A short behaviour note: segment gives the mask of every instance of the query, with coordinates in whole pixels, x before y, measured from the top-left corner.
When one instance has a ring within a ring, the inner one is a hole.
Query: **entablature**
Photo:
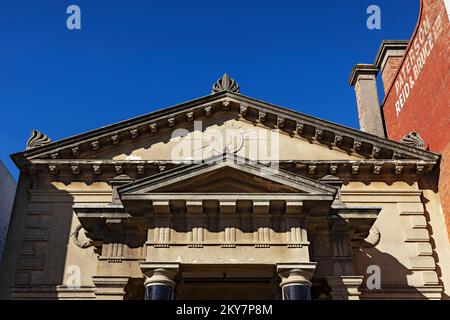
[[[366,176],[378,180],[388,176],[395,177],[400,180],[404,177],[419,178],[422,174],[433,171],[436,161],[412,160],[293,160],[267,161],[256,161],[254,162],[270,168],[276,168],[317,179],[329,174],[341,177],[356,177]],[[112,160],[94,160],[82,159],[78,160],[68,159],[39,159],[31,161],[25,170],[32,175],[38,171],[48,173],[56,178],[64,178],[74,181],[82,181],[94,177],[107,180],[121,174],[125,174],[136,179],[153,176],[162,172],[188,165],[203,163],[203,161],[178,161]]]

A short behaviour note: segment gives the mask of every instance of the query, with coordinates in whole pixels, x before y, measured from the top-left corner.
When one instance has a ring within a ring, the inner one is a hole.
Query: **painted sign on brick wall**
[[[421,25],[420,25],[416,36],[412,43],[412,47],[408,52],[397,79],[394,85],[397,98],[395,105],[396,115],[399,115],[409,96],[409,94],[414,88],[415,83],[419,79],[421,72],[425,67],[436,42],[442,34],[442,16],[438,15],[432,22],[429,15],[426,15]]]

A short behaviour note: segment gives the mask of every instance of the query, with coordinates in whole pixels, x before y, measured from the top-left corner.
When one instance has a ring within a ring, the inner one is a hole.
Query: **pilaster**
[[[363,276],[327,276],[327,282],[331,289],[331,296],[333,300],[359,300],[361,293],[359,289],[363,281]]]
[[[129,277],[125,276],[93,276],[93,282],[96,288],[96,292],[95,292],[97,300],[123,300],[125,293],[125,288],[129,281]]]

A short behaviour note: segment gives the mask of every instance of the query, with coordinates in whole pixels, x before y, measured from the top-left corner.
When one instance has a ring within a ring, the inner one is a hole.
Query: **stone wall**
[[[2,259],[8,230],[11,213],[15,194],[16,188],[16,183],[13,178],[4,165],[0,160],[0,263]]]

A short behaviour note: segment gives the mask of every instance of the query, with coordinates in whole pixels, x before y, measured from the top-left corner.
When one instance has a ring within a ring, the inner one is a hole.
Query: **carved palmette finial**
[[[404,136],[400,141],[402,143],[412,147],[425,149],[424,143],[424,141],[421,137],[418,132],[412,131]]]
[[[229,91],[237,93],[239,93],[239,85],[232,79],[231,79],[227,73],[225,73],[222,78],[218,79],[217,82],[213,85],[212,94],[215,93],[223,91]]]
[[[52,142],[50,138],[46,135],[37,130],[33,130],[30,137],[27,142],[27,145],[26,150],[32,149],[38,147],[45,145],[46,145]]]

